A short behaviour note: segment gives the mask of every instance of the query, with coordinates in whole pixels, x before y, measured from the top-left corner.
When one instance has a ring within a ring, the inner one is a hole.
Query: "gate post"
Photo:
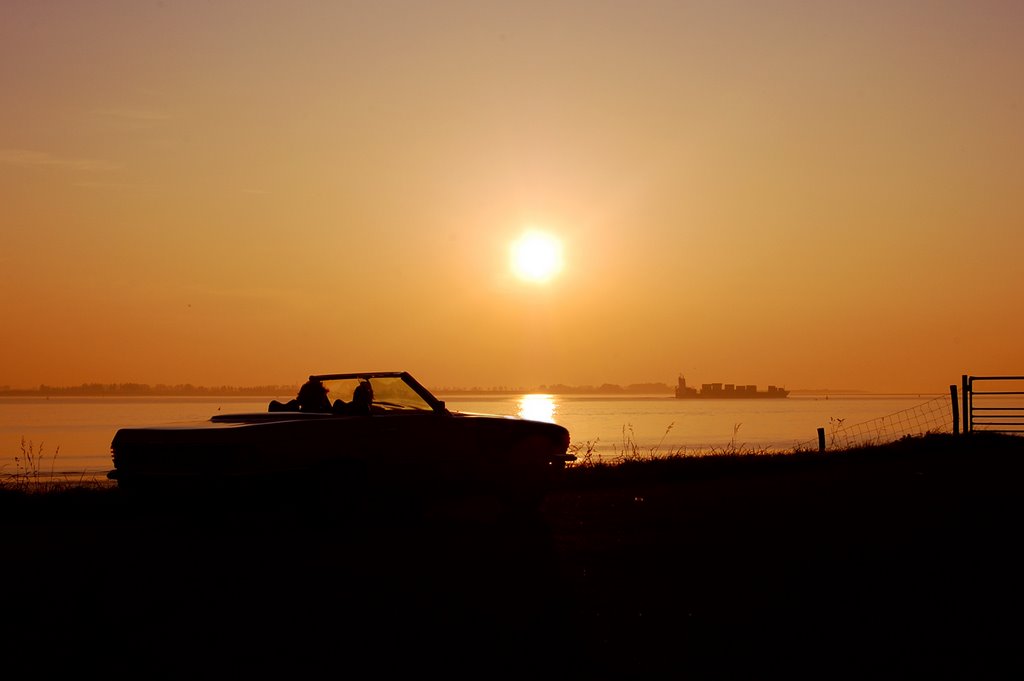
[[[962,393],[961,398],[963,407],[962,409],[963,429],[962,429],[965,434],[971,431],[969,400],[970,384],[969,376],[965,374],[962,377]]]

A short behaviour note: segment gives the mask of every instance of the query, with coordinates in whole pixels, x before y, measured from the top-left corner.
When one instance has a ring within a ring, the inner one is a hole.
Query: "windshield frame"
[[[437,413],[448,413],[444,401],[438,399],[434,395],[407,372],[365,372],[311,375],[309,379],[321,381],[328,388],[331,401],[341,399],[347,402],[351,401],[354,388],[361,380],[369,381],[374,393],[374,403],[400,410],[429,411]]]

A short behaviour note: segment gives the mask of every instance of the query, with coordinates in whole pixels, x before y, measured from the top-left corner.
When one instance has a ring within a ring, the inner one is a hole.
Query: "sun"
[[[521,235],[511,246],[510,264],[515,275],[523,281],[533,283],[547,283],[561,272],[563,265],[561,241],[556,237],[544,231],[533,229]]]

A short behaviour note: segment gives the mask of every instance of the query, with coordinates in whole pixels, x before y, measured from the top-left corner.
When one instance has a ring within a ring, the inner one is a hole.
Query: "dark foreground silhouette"
[[[331,510],[284,490],[255,499],[137,498],[112,490],[75,490],[41,495],[1,494],[6,667],[21,665],[43,677],[60,672],[139,678],[297,678],[440,673],[451,678],[563,674],[571,678],[752,678],[794,673],[821,678],[930,676],[940,672],[973,678],[1019,674],[1022,561],[1019,557],[1024,439],[975,436],[928,436],[877,448],[825,455],[743,456],[572,469],[535,517],[506,516],[486,499],[437,502],[413,508],[382,501],[355,509]]]

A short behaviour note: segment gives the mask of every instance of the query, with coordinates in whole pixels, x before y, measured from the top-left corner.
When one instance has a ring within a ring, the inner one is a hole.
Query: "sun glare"
[[[533,230],[525,233],[512,244],[511,253],[511,267],[516,276],[524,281],[536,283],[546,283],[556,276],[562,269],[562,244],[556,237],[541,231]]]
[[[528,394],[522,396],[519,401],[517,414],[522,418],[532,420],[554,423],[555,421],[554,417],[556,410],[556,406],[555,401],[552,395],[544,394]]]

